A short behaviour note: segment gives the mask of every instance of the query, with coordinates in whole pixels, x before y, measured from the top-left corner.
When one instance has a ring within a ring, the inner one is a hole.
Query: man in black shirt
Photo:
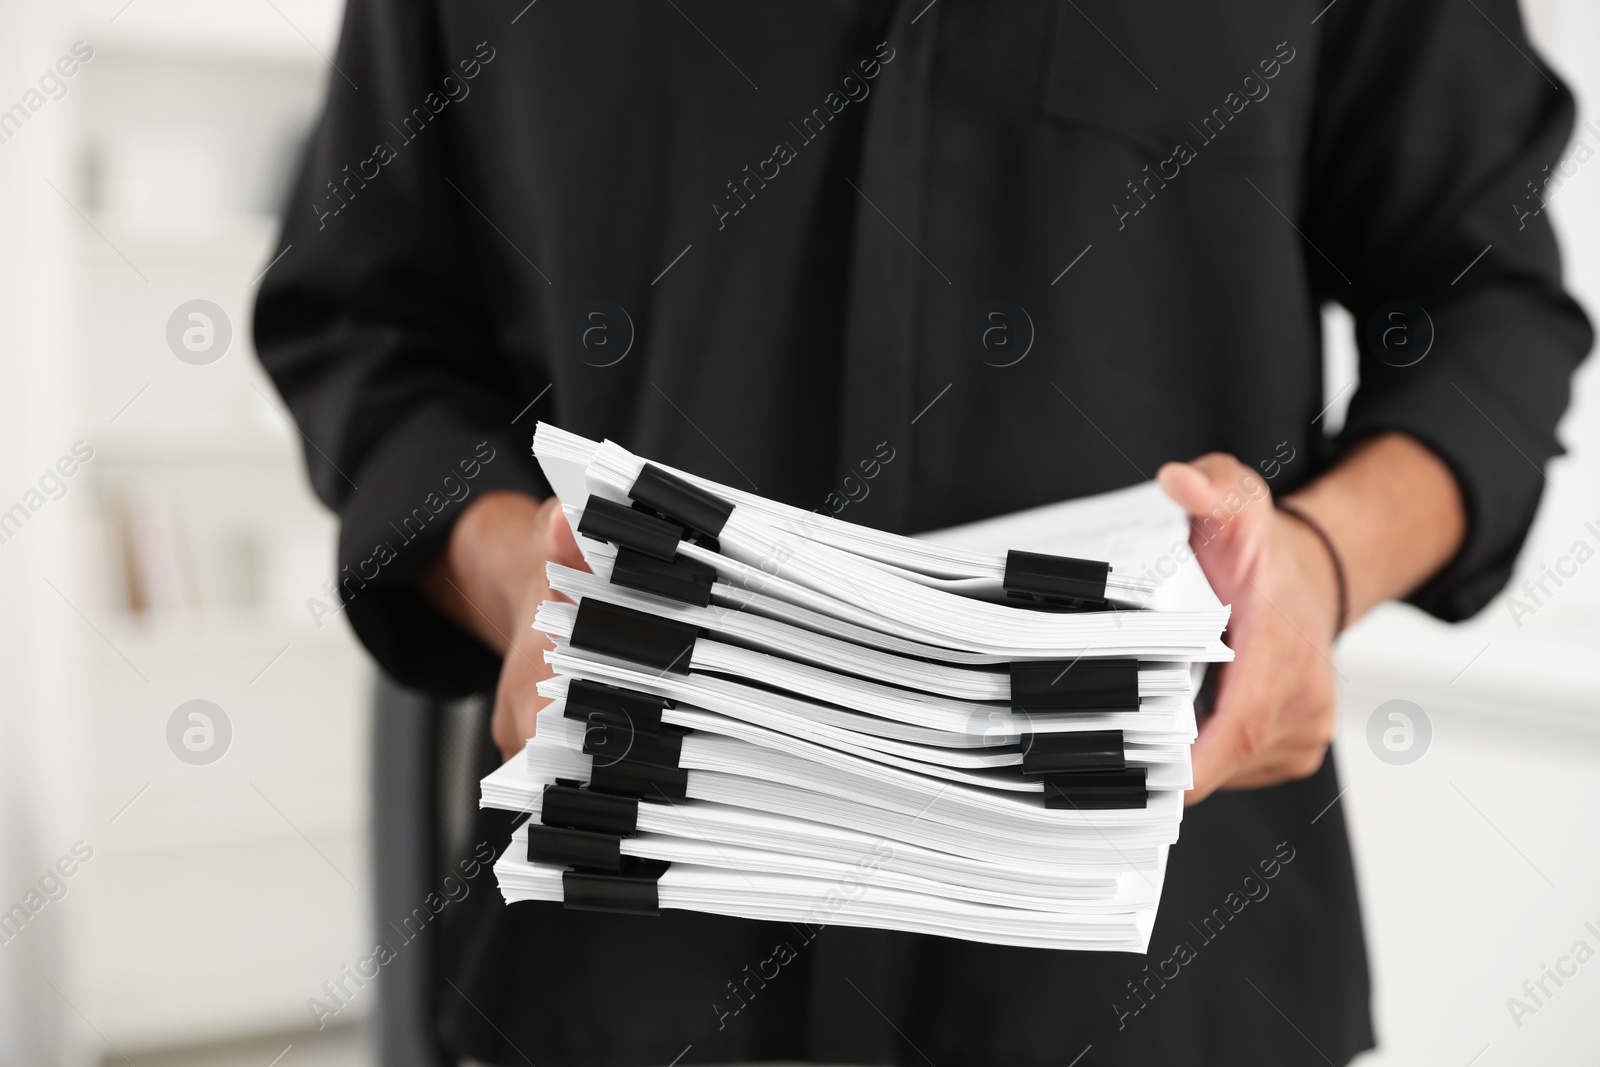
[[[354,629],[390,675],[438,695],[495,690],[492,741],[509,758],[533,729],[543,639],[529,627],[548,559],[577,563],[574,543],[528,450],[536,418],[788,502],[898,532],[931,529],[1154,478],[1196,517],[1194,543],[1218,595],[1233,605],[1228,666],[1194,752],[1196,783],[1147,958],[1007,948],[910,934],[833,927],[804,940],[791,927],[673,911],[654,919],[599,916],[473,894],[451,918],[436,1021],[442,1048],[495,1063],[612,1065],[773,1059],[959,1065],[1343,1063],[1373,1044],[1359,907],[1331,757],[1335,702],[1329,651],[1338,630],[1376,603],[1399,596],[1446,620],[1472,615],[1503,585],[1536,507],[1572,370],[1591,344],[1588,323],[1563,290],[1548,220],[1525,206],[1571,130],[1573,100],[1525,42],[1513,0],[1045,0],[775,4],[350,0],[326,111],[311,143],[256,313],[260,356],[305,432],[312,485],[342,519],[340,585]],[[1320,305],[1347,305],[1363,336],[1360,382],[1339,437],[1324,437]],[[730,989],[783,942],[794,960],[731,1011]],[[845,479],[885,444],[895,453],[869,488]],[[503,843],[507,827],[485,812],[481,831]]]

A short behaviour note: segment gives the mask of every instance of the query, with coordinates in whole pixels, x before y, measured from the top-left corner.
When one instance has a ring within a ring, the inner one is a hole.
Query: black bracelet
[[[1321,541],[1329,556],[1335,575],[1338,594],[1338,610],[1335,637],[1344,630],[1348,622],[1349,599],[1347,578],[1341,557],[1325,529],[1298,506],[1287,501],[1279,500],[1275,503],[1279,510],[1304,524]]]

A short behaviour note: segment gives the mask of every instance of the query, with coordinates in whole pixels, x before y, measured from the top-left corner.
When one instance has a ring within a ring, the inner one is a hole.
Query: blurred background
[[[283,189],[330,76],[342,3],[332,0],[0,0],[0,604],[0,998],[0,1065],[351,1065],[369,1062],[370,984],[319,1017],[307,1003],[371,949],[373,925],[367,768],[374,678],[331,593],[334,524],[309,494],[299,438],[250,350],[250,302],[275,252]],[[1506,1003],[1581,938],[1599,944],[1600,854],[1600,562],[1600,362],[1581,372],[1539,518],[1512,589],[1469,624],[1447,628],[1399,606],[1377,611],[1343,639],[1341,761],[1368,926],[1381,1048],[1365,1066],[1596,1062],[1600,1045],[1600,963],[1570,976],[1534,1013],[1514,1018]],[[1590,0],[1524,0],[1535,41],[1580,96],[1575,148],[1550,200],[1575,290],[1593,316],[1600,306],[1600,31],[1600,8]],[[1347,315],[1327,313],[1329,429],[1348,403],[1355,360]]]

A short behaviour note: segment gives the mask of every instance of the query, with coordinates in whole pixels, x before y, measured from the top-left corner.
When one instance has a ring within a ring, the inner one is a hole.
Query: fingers
[[[1157,481],[1168,495],[1194,516],[1208,515],[1219,505],[1241,512],[1250,504],[1265,502],[1270,495],[1264,482],[1255,472],[1231,455],[1212,452],[1189,463],[1172,462],[1163,465],[1157,472]]]
[[[546,560],[577,569],[589,570],[562,508],[558,497],[552,496],[541,503],[538,527],[541,553]]]
[[[1232,456],[1213,452],[1188,463],[1167,463],[1157,473],[1158,484],[1191,516],[1191,545],[1209,581],[1220,597],[1234,607],[1228,637],[1239,657],[1222,671],[1214,714],[1203,724],[1192,751],[1194,786],[1185,797],[1191,805],[1218,789],[1267,785],[1315,773],[1327,747],[1331,701],[1321,701],[1320,667],[1308,653],[1300,627],[1289,621],[1272,601],[1292,606],[1298,578],[1274,547],[1275,512],[1265,480]]]
[[[1212,493],[1209,479],[1198,466],[1186,463],[1170,462],[1163,465],[1157,472],[1156,479],[1163,491],[1190,514],[1203,514],[1209,506]]]
[[[527,739],[535,735],[537,714],[551,701],[538,693],[537,687],[540,681],[554,675],[545,658],[545,652],[553,646],[543,634],[530,631],[519,636],[509,651],[502,666],[491,723],[491,735],[503,754],[507,759],[521,750]]]
[[[1262,673],[1236,661],[1225,669],[1217,693],[1216,711],[1203,723],[1192,751],[1194,788],[1186,795],[1186,803],[1195,803],[1231,780],[1267,747],[1277,717],[1275,697]]]
[[[1313,776],[1320,770],[1327,757],[1329,748],[1325,745],[1297,749],[1270,764],[1242,771],[1219,787],[1223,790],[1246,790],[1268,787]]]
[[[1284,722],[1300,679],[1304,651],[1279,629],[1276,617],[1261,612],[1252,591],[1235,613],[1231,629],[1237,659],[1221,668],[1213,711],[1203,724],[1192,750],[1195,786],[1193,799],[1199,799],[1232,780],[1242,771],[1277,758],[1276,746],[1283,741]]]
[[[1271,517],[1270,493],[1263,479],[1233,456],[1212,452],[1189,463],[1167,463],[1157,472],[1157,480],[1165,492],[1191,516],[1192,530],[1191,542],[1196,549],[1217,544],[1238,546],[1239,556],[1232,563],[1234,568],[1248,565],[1265,542]]]
[[[1319,673],[1314,662],[1305,667],[1298,684],[1280,669],[1291,656],[1270,654],[1237,660],[1225,669],[1218,688],[1216,712],[1207,719],[1192,750],[1194,787],[1186,796],[1186,804],[1194,804],[1216,790],[1256,788],[1311,776],[1320,768],[1337,729],[1337,700],[1330,680],[1305,677]]]
[[[511,706],[508,695],[503,690],[497,696],[491,719],[491,731],[492,737],[502,756],[502,762],[509,762],[522,748],[524,744],[517,716]]]

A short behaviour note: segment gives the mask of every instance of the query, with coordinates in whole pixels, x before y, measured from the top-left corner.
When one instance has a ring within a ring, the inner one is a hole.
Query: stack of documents
[[[482,804],[525,815],[495,870],[505,899],[563,901],[568,908],[646,914],[670,907],[758,919],[878,927],[1038,948],[1146,951],[1170,846],[1177,839],[1196,728],[1193,699],[1206,664],[1232,658],[1220,637],[1228,618],[1187,548],[1187,519],[1153,484],[1024,512],[912,540],[773,502],[541,424],[533,448],[577,535],[589,572],[549,565],[552,591],[535,622],[554,644],[541,694],[550,699],[524,752],[482,781]]]

